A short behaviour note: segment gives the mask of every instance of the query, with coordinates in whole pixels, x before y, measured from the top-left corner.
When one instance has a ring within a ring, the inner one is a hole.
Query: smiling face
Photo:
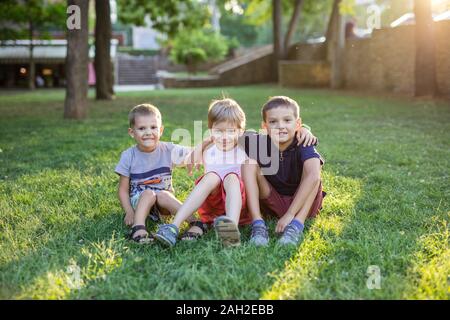
[[[226,121],[222,121],[220,122],[212,123],[211,134],[214,138],[214,142],[216,146],[219,150],[226,151],[233,149],[237,145],[239,136],[242,134],[243,130],[238,128],[234,123]]]
[[[152,114],[148,115],[136,115],[133,128],[129,128],[129,132],[130,136],[134,138],[140,150],[146,152],[151,152],[156,149],[158,143],[163,132],[163,127],[160,118],[155,115]]]
[[[301,120],[295,116],[293,109],[285,106],[281,106],[266,111],[265,116],[265,121],[262,122],[262,127],[267,130],[268,134],[273,141],[278,144],[280,149],[283,150],[289,146],[292,142],[295,136],[296,131],[300,128],[301,124]]]

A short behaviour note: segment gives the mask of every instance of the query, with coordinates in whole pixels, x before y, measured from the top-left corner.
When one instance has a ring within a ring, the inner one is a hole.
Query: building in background
[[[51,40],[33,40],[33,59],[36,66],[36,88],[44,87],[48,88],[57,87],[64,87],[66,82],[65,71],[65,62],[67,46],[67,41],[64,39],[55,39]],[[0,46],[0,87],[12,88],[17,87],[27,87],[29,60],[30,40],[18,40],[14,41],[3,41]],[[95,71],[92,64],[95,54],[95,47],[91,43],[89,51],[90,64],[89,69],[89,85],[95,85]],[[111,39],[111,61],[116,61],[117,48],[119,41],[116,39]]]

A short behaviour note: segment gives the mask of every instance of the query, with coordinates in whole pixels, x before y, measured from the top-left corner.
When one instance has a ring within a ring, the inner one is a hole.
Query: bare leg
[[[247,202],[247,207],[252,217],[253,221],[257,220],[262,219],[260,207],[259,200],[267,198],[270,194],[270,188],[269,184],[266,179],[262,174],[258,164],[254,160],[250,160],[249,162],[242,165],[242,176],[244,183],[246,192]]]
[[[168,211],[171,215],[175,215],[182,205],[181,201],[177,199],[173,193],[168,191],[162,191],[158,193],[157,194],[157,199],[156,203],[160,208]],[[195,220],[192,216],[187,219],[188,222]]]
[[[182,205],[181,201],[178,200],[174,195],[174,194],[168,191],[160,191],[157,195],[157,199],[156,204],[161,208],[165,209],[170,212],[171,215],[175,215],[176,213]]]
[[[212,192],[220,185],[220,179],[215,173],[209,173],[204,176],[196,186],[183,204],[179,209],[172,223],[179,228],[182,223],[196,212],[200,207],[209,195]]]
[[[224,178],[224,187],[226,194],[226,198],[225,205],[226,215],[229,217],[238,225],[239,220],[242,207],[242,197],[240,189],[240,182],[238,177],[234,174],[230,174]]]
[[[320,183],[320,181],[316,183],[316,184],[312,190],[308,195],[301,208],[295,216],[294,219],[298,220],[299,221],[300,221],[303,225],[308,215],[315,198],[319,189]]]
[[[140,225],[145,225],[146,218],[149,214],[151,208],[155,203],[157,199],[155,192],[151,190],[144,190],[141,195],[135,211],[134,222],[133,226]],[[136,237],[140,235],[144,235],[148,233],[144,230],[138,230],[134,236]]]

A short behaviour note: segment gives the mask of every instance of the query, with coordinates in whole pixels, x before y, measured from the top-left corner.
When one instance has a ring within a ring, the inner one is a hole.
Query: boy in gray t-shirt
[[[174,197],[172,183],[172,169],[178,165],[187,165],[192,149],[171,143],[159,141],[163,131],[162,120],[160,112],[156,107],[149,104],[142,104],[133,108],[129,114],[130,127],[128,131],[130,136],[135,139],[137,144],[122,152],[120,160],[115,169],[116,173],[120,176],[118,192],[118,196],[125,213],[124,223],[132,226],[130,238],[139,243],[146,243],[152,240],[145,228],[145,221],[151,210],[159,209],[162,213],[175,214],[181,205],[180,201]]]

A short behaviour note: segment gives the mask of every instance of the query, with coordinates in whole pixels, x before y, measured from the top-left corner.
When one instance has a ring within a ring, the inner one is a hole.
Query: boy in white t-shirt
[[[154,238],[166,246],[174,246],[178,236],[180,225],[190,217],[198,210],[201,222],[205,224],[213,224],[219,238],[225,246],[238,246],[240,242],[239,224],[251,224],[251,218],[247,212],[246,205],[245,189],[241,177],[241,166],[247,158],[245,151],[238,146],[238,139],[245,130],[245,114],[237,102],[231,99],[214,100],[209,106],[208,117],[208,127],[211,132],[211,143],[201,155],[196,155],[196,159],[201,158],[205,169],[203,176],[197,179],[195,187],[187,199],[177,212],[172,224],[161,224]],[[203,151],[199,148],[198,153]]]

